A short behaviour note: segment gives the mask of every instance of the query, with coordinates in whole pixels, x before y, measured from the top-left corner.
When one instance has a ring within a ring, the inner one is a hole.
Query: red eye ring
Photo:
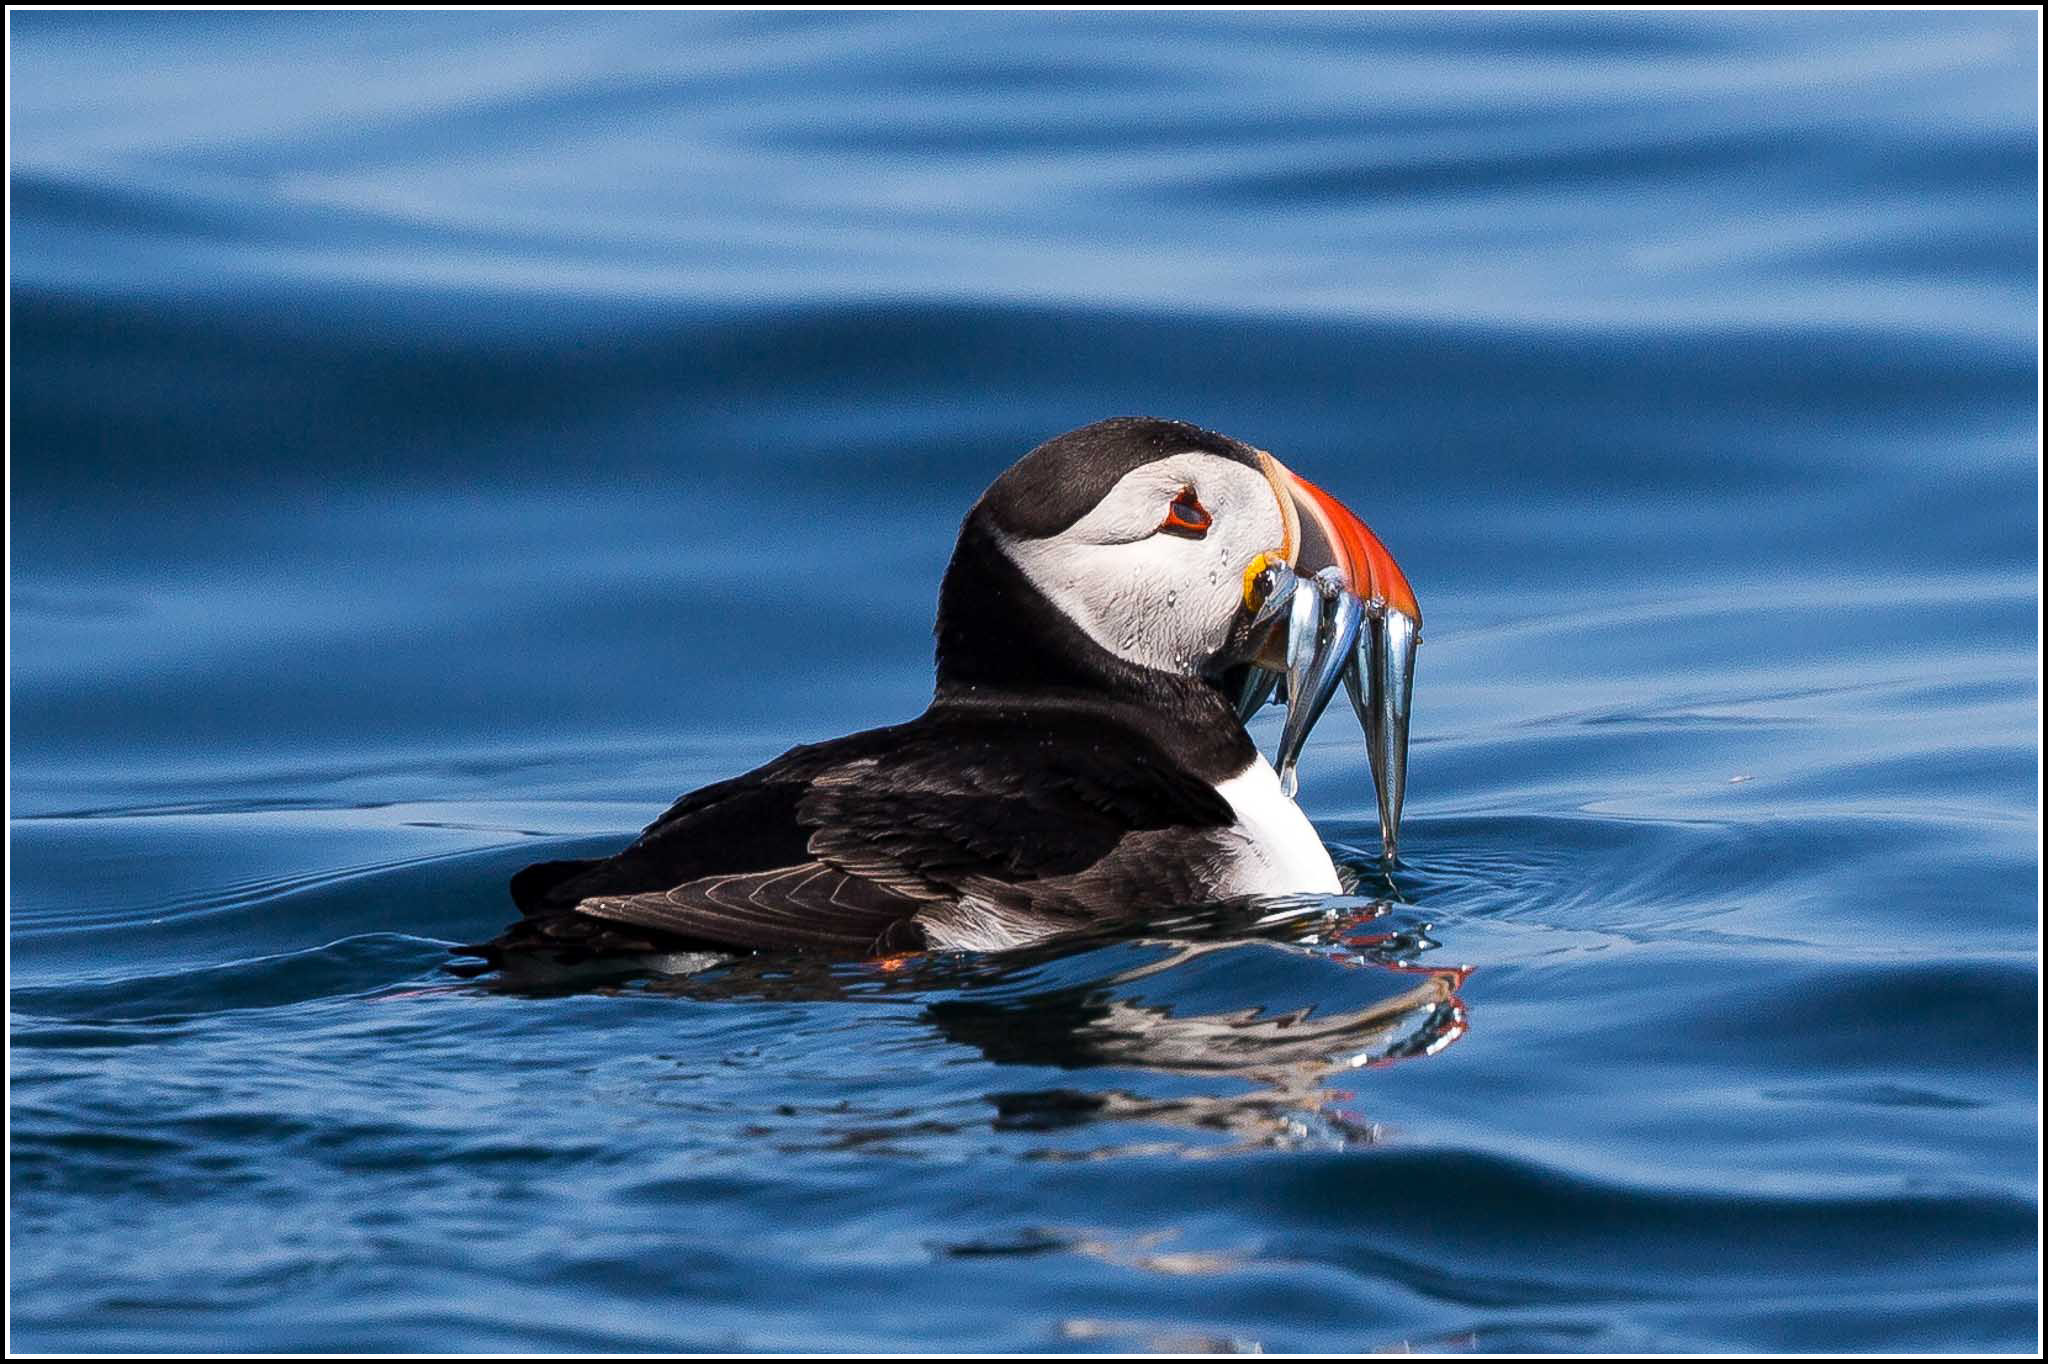
[[[1167,516],[1158,528],[1162,532],[1195,539],[1203,538],[1212,523],[1211,515],[1198,499],[1190,486],[1182,489],[1169,505]]]

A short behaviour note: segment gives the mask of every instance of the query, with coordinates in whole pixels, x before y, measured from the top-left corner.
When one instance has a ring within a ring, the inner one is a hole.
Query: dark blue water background
[[[16,14],[12,15],[12,1332],[27,1349],[2032,1349],[2037,1315],[2036,21],[2030,14]],[[1380,872],[1362,744],[1340,704],[1307,754],[1304,802],[1361,893],[1262,930],[1208,916],[1044,953],[830,967],[763,959],[679,983],[533,997],[446,982],[444,947],[497,930],[523,862],[614,848],[678,793],[810,741],[913,715],[929,693],[929,616],[958,517],[997,471],[1048,434],[1126,411],[1184,417],[1263,444],[1362,511],[1402,560],[1426,608],[1403,866]]]

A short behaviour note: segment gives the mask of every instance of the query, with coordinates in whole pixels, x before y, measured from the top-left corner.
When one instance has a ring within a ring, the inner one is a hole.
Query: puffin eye
[[[1200,502],[1191,487],[1185,487],[1177,494],[1169,505],[1167,514],[1158,531],[1198,540],[1204,537],[1213,519]]]

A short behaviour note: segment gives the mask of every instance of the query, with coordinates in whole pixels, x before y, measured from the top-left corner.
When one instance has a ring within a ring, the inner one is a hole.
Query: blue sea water
[[[2032,1350],[2039,1342],[2037,20],[2031,13],[11,13],[11,1344],[28,1350]],[[1361,511],[1402,561],[1426,612],[1402,864],[1381,868],[1363,746],[1340,704],[1306,755],[1303,802],[1359,892],[1260,927],[1210,912],[1037,952],[844,965],[761,957],[698,976],[540,995],[450,981],[445,949],[498,930],[519,865],[616,848],[675,795],[807,742],[910,716],[927,700],[934,593],[960,516],[995,473],[1047,435],[1127,411],[1187,418],[1263,445]]]

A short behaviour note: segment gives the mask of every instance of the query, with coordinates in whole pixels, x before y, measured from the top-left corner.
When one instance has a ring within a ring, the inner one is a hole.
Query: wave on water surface
[[[11,1323],[15,1347],[42,1351],[2012,1350],[2038,1346],[2037,20],[2010,13],[616,14],[11,14]],[[1185,418],[1265,446],[1365,515],[1425,607],[1401,864],[1383,867],[1363,745],[1338,706],[1303,758],[1303,802],[1354,891],[1325,901],[1215,907],[1017,952],[828,963],[779,955],[551,988],[448,976],[449,948],[499,931],[519,866],[615,851],[678,793],[926,704],[935,590],[963,513],[999,469],[1059,430],[1132,411]]]

